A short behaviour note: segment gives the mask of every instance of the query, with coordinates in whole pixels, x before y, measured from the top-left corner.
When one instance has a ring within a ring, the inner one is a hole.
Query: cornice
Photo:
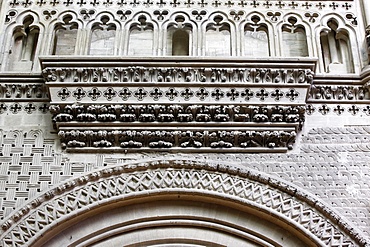
[[[307,93],[313,79],[316,59],[245,59],[241,58],[179,57],[124,58],[114,57],[41,57],[42,75],[50,92],[54,124],[61,139],[62,145],[67,151],[90,152],[94,151],[131,152],[150,150],[154,151],[211,152],[280,152],[292,149],[295,138],[304,121],[304,107]]]
[[[40,60],[42,69],[57,67],[81,67],[82,64],[85,68],[94,67],[108,67],[131,66],[144,66],[149,67],[154,66],[163,67],[170,66],[175,64],[180,67],[196,66],[213,67],[221,66],[226,67],[271,68],[291,68],[310,69],[314,71],[318,58],[312,58],[299,57],[295,58],[282,58],[276,57],[272,58],[268,57],[262,58],[238,57],[202,57],[198,56],[194,57],[190,56],[170,56],[137,57],[131,57],[127,56],[123,57],[111,56],[60,56],[40,56],[39,59]]]

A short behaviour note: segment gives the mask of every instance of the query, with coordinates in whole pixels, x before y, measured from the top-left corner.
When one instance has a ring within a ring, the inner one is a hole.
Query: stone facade
[[[104,1],[10,0],[1,2],[0,23],[0,202],[0,246],[115,246],[119,245],[132,246],[370,246],[370,136],[369,47],[370,3],[366,0],[331,1],[221,0],[177,1],[124,0]]]

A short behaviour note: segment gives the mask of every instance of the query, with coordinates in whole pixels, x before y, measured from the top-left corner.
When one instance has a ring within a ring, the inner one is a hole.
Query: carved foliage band
[[[80,105],[74,104],[65,106],[59,105],[54,105],[50,107],[53,114],[53,121],[57,123],[62,122],[69,122],[73,121],[82,122],[113,122],[117,121],[124,122],[182,122],[257,122],[298,123],[302,125],[304,121],[305,106],[237,106],[229,105],[225,106],[217,105],[182,105],[178,104],[170,105],[132,105],[128,104],[116,105]]]
[[[47,100],[48,98],[47,90],[44,84],[39,84],[19,83],[15,83],[13,84],[0,84],[0,100],[15,99],[40,99]]]
[[[271,148],[286,148],[291,149],[297,133],[293,130],[287,131],[250,131],[239,128],[241,130],[224,130],[216,129],[212,130],[210,127],[208,131],[202,130],[188,130],[183,130],[139,130],[135,129],[129,130],[116,130],[112,131],[102,130],[98,131],[88,130],[60,130],[58,134],[61,139],[62,147],[106,147],[139,148],[146,147],[155,149],[162,148],[171,148],[175,147],[184,148],[224,148],[228,149],[235,148],[242,148],[242,149],[254,147]]]
[[[368,87],[360,86],[340,86],[334,85],[336,86],[328,85],[312,85],[309,92],[309,100],[314,100],[312,101],[319,100],[339,100],[343,101],[348,100],[368,100],[369,98],[369,89]]]
[[[145,67],[123,67],[121,68],[61,68],[59,69],[47,68],[42,71],[44,78],[49,82],[176,82],[208,82],[231,83],[300,83],[311,83],[313,78],[313,72],[308,69],[274,69],[264,68],[260,69],[250,68],[189,68],[179,67],[175,68]]]

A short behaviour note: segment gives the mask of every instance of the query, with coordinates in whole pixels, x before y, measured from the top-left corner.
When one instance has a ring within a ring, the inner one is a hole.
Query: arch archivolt
[[[290,227],[294,234],[287,231],[288,226],[283,227],[253,214],[251,210],[244,210],[232,202],[225,203],[215,196],[207,196],[194,193],[183,193],[170,190],[166,193],[152,193],[144,198],[128,199],[114,208],[107,205],[106,209],[101,208],[99,213],[87,216],[70,227],[59,230],[54,227],[49,236],[44,237],[35,243],[50,246],[98,246],[117,245],[124,242],[126,246],[143,246],[158,245],[167,243],[178,244],[188,244],[204,246],[295,246],[311,246],[308,239],[305,243],[296,237],[304,237]]]
[[[278,240],[263,232],[263,228],[242,219],[257,217],[257,221],[265,222],[265,228],[274,225],[277,232],[282,231],[309,246],[365,246],[365,242],[355,232],[353,228],[323,203],[313,196],[290,184],[255,171],[207,162],[174,159],[124,164],[120,166],[109,167],[82,176],[61,184],[39,196],[7,218],[1,229],[1,246],[19,246],[36,244],[51,239],[62,238],[68,234],[68,229],[83,229],[85,224],[97,224],[98,233],[91,229],[82,239],[93,241],[92,236],[103,242],[111,235],[118,239],[128,232],[127,228],[134,227],[143,236],[147,236],[150,243],[164,243],[159,239],[152,239],[148,226],[155,224],[166,235],[169,222],[178,222],[176,227],[189,231],[217,229],[220,234],[224,234],[236,241],[248,241],[258,246],[265,242],[277,247]],[[118,220],[114,223],[99,227],[100,221],[108,216]],[[166,210],[166,205],[179,205],[178,210],[171,211]],[[184,205],[189,205],[190,212],[178,212]],[[238,211],[242,221],[237,222],[238,217],[229,216]],[[144,220],[157,215],[161,221]],[[204,205],[201,210],[191,210],[192,207],[199,208],[199,204]],[[196,242],[200,245],[206,240],[199,238]],[[60,235],[56,234],[67,230],[67,233]],[[280,246],[292,246],[282,242]],[[211,208],[213,204],[218,210]],[[77,224],[77,228],[73,228],[73,224]],[[126,215],[130,210],[135,210]]]

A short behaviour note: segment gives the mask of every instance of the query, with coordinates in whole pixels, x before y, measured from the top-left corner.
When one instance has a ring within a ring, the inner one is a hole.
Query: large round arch
[[[2,226],[1,246],[156,246],[287,246],[365,246],[366,242],[353,228],[315,197],[290,184],[256,171],[220,165],[216,163],[175,159],[149,162],[124,164],[120,166],[108,167],[66,182],[52,189],[33,200],[27,205],[10,216]]]

